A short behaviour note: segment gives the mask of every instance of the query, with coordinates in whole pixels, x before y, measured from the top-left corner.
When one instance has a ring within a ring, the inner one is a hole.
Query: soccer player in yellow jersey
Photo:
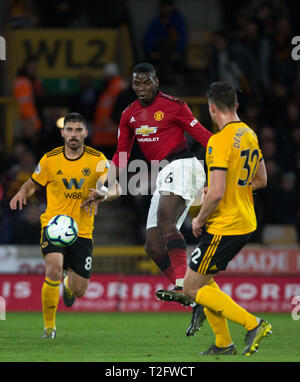
[[[243,326],[247,331],[245,341],[246,345],[243,354],[250,355],[257,351],[258,344],[262,338],[271,333],[271,325],[263,319],[258,318],[251,314],[236,303],[226,294],[219,289],[213,277],[217,272],[225,270],[229,262],[241,249],[248,241],[257,226],[253,200],[252,191],[267,186],[267,176],[263,159],[256,135],[252,129],[240,120],[237,114],[237,98],[235,90],[225,82],[214,82],[210,87],[207,94],[210,116],[220,131],[211,137],[208,142],[206,154],[206,160],[208,171],[208,187],[199,215],[193,219],[192,225],[194,237],[200,236],[200,242],[192,254],[184,282],[184,293],[194,299],[196,303],[202,305],[207,319],[216,337],[215,344],[201,355],[216,354],[236,354],[236,348],[232,341],[227,324],[228,319]]]
[[[46,187],[47,205],[46,211],[41,215],[41,250],[45,260],[45,279],[42,289],[42,308],[44,324],[43,338],[56,338],[56,332],[55,318],[59,299],[59,287],[64,268],[67,271],[63,281],[63,299],[66,306],[72,306],[76,297],[82,297],[87,289],[91,272],[92,262],[92,236],[94,225],[94,216],[97,212],[98,202],[94,202],[89,211],[81,207],[82,202],[87,198],[91,189],[101,188],[106,179],[109,164],[105,156],[100,152],[83,144],[87,135],[86,120],[80,113],[70,113],[64,119],[64,126],[61,132],[64,142],[64,146],[58,147],[47,153],[42,157],[31,178],[26,181],[10,202],[11,209],[22,209],[27,203],[27,198],[35,192],[38,186]],[[44,229],[50,219],[59,214],[65,214],[71,216],[78,224],[78,238],[71,246],[63,248],[57,247],[48,241]],[[119,196],[120,190],[117,182],[106,199],[111,200]]]

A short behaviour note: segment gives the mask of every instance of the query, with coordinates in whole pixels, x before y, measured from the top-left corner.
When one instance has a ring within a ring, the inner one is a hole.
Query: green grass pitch
[[[293,321],[290,314],[259,314],[273,325],[273,335],[262,340],[258,353],[248,357],[242,356],[245,333],[244,329],[235,324],[229,323],[231,334],[239,354],[235,356],[198,356],[199,352],[206,350],[215,340],[207,321],[199,333],[192,337],[186,337],[185,331],[190,319],[190,313],[65,313],[57,312],[57,338],[53,340],[40,338],[42,331],[42,318],[41,313],[26,313],[8,312],[5,320],[0,321],[0,339],[1,345],[0,362],[204,362],[300,362],[300,320]]]

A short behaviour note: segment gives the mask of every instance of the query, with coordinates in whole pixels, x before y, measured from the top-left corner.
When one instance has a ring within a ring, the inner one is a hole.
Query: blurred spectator
[[[268,141],[262,144],[261,143],[261,148],[264,158],[268,160],[275,159],[276,159],[277,151],[277,147],[275,142],[273,141]]]
[[[293,146],[291,151],[297,154],[300,152],[300,125],[296,127],[291,131],[291,142],[292,146]]]
[[[39,5],[39,12],[41,16],[41,25],[46,28],[52,27],[57,28],[61,27],[63,28],[70,27],[73,20],[77,13],[78,4],[79,0],[52,0],[47,2],[47,8],[42,1]]]
[[[10,18],[9,22],[11,27],[15,29],[22,28],[31,28],[37,25],[38,23],[38,19],[36,15],[34,13],[32,9],[30,9],[29,4],[30,2],[27,0],[13,0],[12,2],[11,0],[10,11]]]
[[[146,30],[145,39],[145,47],[147,59],[156,67],[162,84],[168,84],[174,80],[170,77],[172,71],[179,73],[184,72],[185,68],[187,37],[187,28],[185,20],[183,16],[176,8],[173,0],[161,0],[159,4],[159,9],[158,14],[151,22]]]
[[[19,139],[14,142],[12,149],[12,151],[10,154],[6,154],[3,149],[2,144],[2,142],[0,142],[0,181],[3,183],[4,179],[14,166],[19,165],[20,161],[21,161],[23,156],[27,152],[25,151],[31,150],[31,146],[29,141],[25,139]]]
[[[245,100],[244,110],[243,112],[242,119],[257,133],[264,122],[264,116],[262,107],[263,105],[259,98],[249,96]]]
[[[124,75],[125,87],[124,89],[120,91],[120,92],[116,98],[114,106],[111,115],[114,122],[118,125],[120,121],[122,112],[124,111],[127,106],[136,100],[136,95],[133,89],[132,88],[132,67],[129,67],[127,75]]]
[[[38,205],[29,203],[26,207],[22,212],[18,220],[15,222],[13,238],[13,244],[32,244],[36,245],[40,240],[41,233],[40,222],[40,216],[41,212]]]
[[[29,150],[32,150],[32,146],[30,141],[28,139],[22,138],[23,139],[19,139],[14,142],[12,153],[13,162],[11,166],[7,166],[7,171],[15,165],[18,165],[22,159],[23,155]]]
[[[284,1],[286,8],[287,6],[289,17],[291,22],[292,28],[294,35],[296,35],[299,33],[295,33],[298,31],[299,25],[300,4],[298,1],[292,0],[286,0]]]
[[[2,203],[0,203],[0,245],[3,244],[11,244],[13,241],[14,226],[13,221],[10,215],[10,212],[6,209]]]
[[[32,56],[32,57],[27,58],[22,67],[18,72],[17,76],[14,82],[13,89],[14,98],[15,98],[19,106],[22,132],[23,136],[28,138],[36,142],[38,139],[42,127],[40,115],[40,107],[39,102],[43,92],[41,82],[37,77],[37,58]]]
[[[281,170],[279,164],[273,159],[266,159],[265,162],[266,169],[268,176],[268,184],[273,184],[274,182],[276,183],[279,176]]]
[[[296,155],[300,150],[300,122],[299,103],[295,98],[291,98],[286,106],[286,113],[277,121],[276,128],[278,135],[282,140],[277,143],[280,147],[280,153],[281,161],[287,171],[294,169],[296,161]]]
[[[297,209],[297,215],[298,221],[297,226],[299,235],[298,236],[300,242],[300,197],[299,199],[300,191],[300,151],[298,151],[295,155],[294,172],[295,170],[296,180],[296,193],[298,197],[297,200],[298,200]]]
[[[280,177],[280,181],[269,183],[266,189],[265,195],[264,204],[266,210],[265,219],[265,223],[278,224],[288,224],[297,225],[297,201],[296,178],[294,172],[285,172]]]
[[[276,140],[276,134],[274,130],[268,125],[260,127],[259,136],[260,145],[262,145],[270,141],[275,142]]]
[[[35,151],[38,159],[40,159],[44,153],[51,150],[55,147],[63,145],[63,141],[61,136],[60,129],[57,124],[60,118],[61,118],[67,114],[66,109],[60,107],[51,106],[45,108],[44,112],[45,118],[42,132],[39,143],[40,143],[39,147]]]
[[[97,91],[93,85],[93,78],[87,73],[83,73],[79,78],[79,93],[73,97],[71,110],[73,110],[85,116],[86,120],[87,120],[88,128],[90,128],[93,122],[94,116],[98,95]]]
[[[130,84],[122,91],[121,91],[116,99],[112,112],[112,118],[114,122],[118,125],[120,121],[121,115],[122,113],[129,104],[136,100],[136,95],[132,88],[131,83],[130,81]]]
[[[104,151],[108,157],[114,153],[117,141],[117,133],[118,127],[112,119],[112,112],[117,97],[120,93],[126,87],[126,83],[120,74],[118,65],[114,62],[106,64],[103,70],[104,89],[98,98],[95,111],[93,128],[91,140],[94,148],[101,148],[105,147]]]
[[[4,147],[4,143],[0,138],[0,182],[1,180],[1,174],[5,172],[13,165],[14,161],[14,157],[10,153],[6,153]],[[0,196],[0,200],[1,202],[1,198]],[[1,192],[0,194],[1,196]]]
[[[121,0],[100,1],[98,0],[90,0],[87,2],[87,6],[91,22],[93,26],[105,28],[110,27],[114,28],[120,26],[120,24],[127,21],[127,1]]]
[[[31,150],[27,149],[22,152],[22,154],[19,159],[19,163],[12,166],[3,177],[3,184],[5,192],[4,197],[6,201],[10,200],[13,195],[18,191],[22,184],[30,178],[35,169],[36,165],[36,160],[35,156]],[[32,201],[38,197],[34,195],[31,200]]]
[[[300,100],[296,98],[291,98],[288,102],[286,110],[286,120],[287,124],[285,126],[286,129],[292,130],[293,128],[300,127]]]
[[[246,20],[242,27],[239,39],[235,41],[232,45],[232,51],[235,58],[244,75],[248,80],[249,88],[244,90],[246,90],[257,97],[260,93],[261,89],[260,83],[259,64],[258,56],[259,58],[259,47],[260,43],[258,26],[254,21]]]
[[[288,15],[288,10],[285,4],[285,1],[279,0],[253,0],[247,8],[248,13],[251,18],[256,22],[259,28],[260,34],[262,36],[269,36],[273,34],[275,21],[279,16]]]
[[[225,31],[217,31],[212,36],[212,48],[210,64],[211,76],[211,81],[215,81],[222,80],[228,83],[236,89],[243,89],[246,93],[250,93],[251,87],[250,80],[246,77],[241,68],[236,57],[236,53],[230,48],[228,37],[226,37]],[[245,95],[241,95],[240,98]]]
[[[297,164],[298,156],[300,152],[300,125],[296,127],[295,127],[291,130],[289,135],[288,138],[288,143],[286,148],[284,151],[286,158],[287,156],[288,169],[292,169],[297,171]]]
[[[264,88],[267,93],[275,98],[286,99],[290,93],[293,86],[299,86],[299,62],[292,60],[291,54],[292,46],[291,42],[293,35],[290,22],[288,18],[284,16],[277,18],[275,26],[275,30],[273,35],[264,37],[261,41],[260,56],[260,60],[262,81]]]
[[[254,1],[250,6],[252,9],[255,19],[256,22],[259,28],[261,36],[267,36],[272,34],[273,33],[275,12],[274,6],[271,1]]]

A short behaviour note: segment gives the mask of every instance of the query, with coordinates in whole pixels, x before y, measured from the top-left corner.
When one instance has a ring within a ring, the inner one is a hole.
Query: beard
[[[68,148],[75,151],[76,150],[77,150],[82,147],[83,143],[84,142],[80,140],[76,140],[72,139],[73,140],[66,141],[65,143]]]

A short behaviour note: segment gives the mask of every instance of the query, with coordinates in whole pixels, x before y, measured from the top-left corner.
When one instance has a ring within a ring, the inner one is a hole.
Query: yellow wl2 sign
[[[113,29],[101,30],[94,30],[90,29],[86,30],[32,29],[34,30],[16,30],[11,32],[12,39],[9,62],[14,65],[13,72],[15,73],[22,64],[26,58],[32,55],[37,56],[38,60],[38,68],[40,77],[56,78],[61,77],[78,77],[83,71],[88,72],[92,75],[99,75],[103,66],[107,63],[116,59],[116,48],[118,35],[118,31]]]

